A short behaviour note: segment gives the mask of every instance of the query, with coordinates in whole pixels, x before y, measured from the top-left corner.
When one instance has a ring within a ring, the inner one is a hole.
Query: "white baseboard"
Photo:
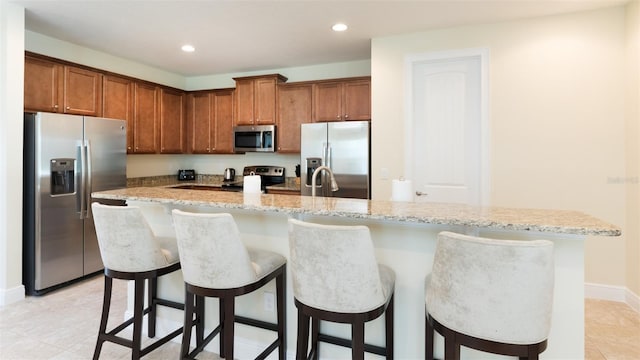
[[[640,312],[640,296],[634,293],[629,289],[625,287],[591,283],[585,283],[585,298],[613,301],[626,303],[628,305],[633,309]]]
[[[9,289],[0,289],[0,307],[14,303],[25,299],[25,290],[24,285],[20,285]]]

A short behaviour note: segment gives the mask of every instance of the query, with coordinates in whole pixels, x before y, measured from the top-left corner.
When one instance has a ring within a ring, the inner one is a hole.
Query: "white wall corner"
[[[0,289],[0,308],[23,300],[25,299],[25,289],[23,285],[21,285],[8,289]]]
[[[640,296],[634,293],[626,287],[592,283],[585,283],[585,298],[620,302],[625,303],[636,311],[640,312]]]

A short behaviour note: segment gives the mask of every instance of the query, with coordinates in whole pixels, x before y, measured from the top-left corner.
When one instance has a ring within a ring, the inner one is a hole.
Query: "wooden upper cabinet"
[[[25,61],[24,90],[24,106],[25,110],[63,113],[96,116],[102,116],[101,98],[102,86],[102,75],[97,72],[68,65],[64,65],[48,60],[34,57],[26,56]]]
[[[141,154],[146,153],[157,153],[157,135],[158,131],[157,126],[159,122],[159,88],[155,86],[144,83],[138,83],[136,82],[134,86],[134,105],[133,148],[132,152]]]
[[[64,113],[85,115],[92,116],[101,116],[102,106],[101,108],[102,92],[102,75],[97,72],[70,66],[64,66],[64,84],[63,89],[64,109]]]
[[[234,78],[236,82],[236,116],[235,121],[236,125],[271,125],[276,123],[276,86],[280,83],[286,82],[287,78],[277,73],[272,75],[256,76],[252,77]]]
[[[198,93],[196,94],[190,94],[187,98],[188,137],[188,151],[191,153],[211,153],[212,149],[212,136],[215,127],[215,123],[212,116],[212,111],[211,98],[209,93]]]
[[[185,97],[184,92],[180,91],[163,88],[160,91],[160,124],[159,128],[160,134],[160,153],[183,153],[185,146],[185,118],[184,114],[185,106]]]
[[[32,111],[59,112],[64,82],[62,81],[63,71],[63,66],[53,62],[41,59],[25,56],[24,83],[24,106],[25,110]]]
[[[103,75],[103,80],[102,117],[119,119],[127,121],[127,152],[132,154],[134,143],[134,124],[133,120],[134,116],[134,108],[133,104],[134,98],[133,93],[134,89],[133,80],[111,75]]]
[[[188,106],[189,132],[188,136],[189,148],[189,152],[194,153],[216,153],[228,154],[233,153],[233,128],[234,94],[233,90],[217,90],[209,92],[190,94],[188,100]]]
[[[301,124],[312,122],[312,96],[313,84],[282,84],[278,86],[277,101],[278,106],[277,119],[277,151],[283,153],[300,153],[301,147]]]
[[[213,112],[215,120],[215,153],[228,154],[233,153],[233,130],[234,94],[234,90],[219,90],[210,95],[213,99],[212,104],[214,108]]]
[[[314,84],[314,107],[313,118],[315,122],[357,120],[371,120],[371,91],[370,78],[364,78],[348,79],[337,81],[322,81]]]

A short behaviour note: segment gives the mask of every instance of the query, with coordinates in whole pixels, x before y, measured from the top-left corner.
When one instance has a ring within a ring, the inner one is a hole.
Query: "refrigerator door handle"
[[[86,140],[85,144],[86,148],[86,187],[86,191],[84,195],[85,201],[85,218],[91,218],[91,209],[90,202],[92,190],[92,159],[91,144],[89,140]]]
[[[80,199],[80,219],[85,219],[86,199],[85,192],[86,184],[86,144],[81,143],[80,148],[80,159],[81,177],[80,188],[78,192],[78,195]]]

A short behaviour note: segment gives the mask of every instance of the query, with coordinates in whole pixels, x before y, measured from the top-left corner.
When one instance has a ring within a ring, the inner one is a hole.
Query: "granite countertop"
[[[313,197],[306,196],[266,194],[244,194],[239,192],[191,190],[155,186],[157,187],[136,187],[92,193],[94,198],[119,200],[146,201],[167,204],[207,206],[219,208],[256,210],[292,214],[306,214],[404,222],[478,227],[491,229],[583,235],[616,236],[622,235],[620,229],[615,226],[583,213],[577,211],[488,207],[476,207],[458,204],[398,202],[356,199]]]

